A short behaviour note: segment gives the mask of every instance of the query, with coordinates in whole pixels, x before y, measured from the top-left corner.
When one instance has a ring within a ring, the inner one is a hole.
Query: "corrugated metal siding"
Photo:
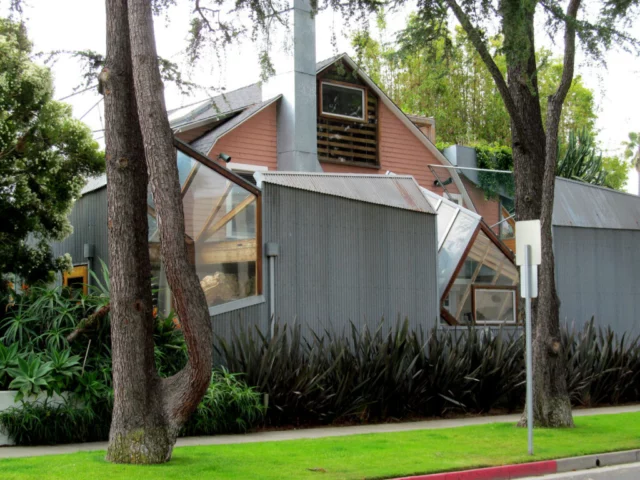
[[[74,230],[71,235],[61,242],[52,242],[52,250],[56,256],[68,253],[72,256],[74,264],[86,263],[88,259],[84,258],[84,243],[94,244],[94,262],[92,268],[99,271],[100,267],[99,258],[108,264],[107,221],[107,188],[100,188],[84,195],[76,201],[69,217]]]
[[[561,302],[560,315],[562,320],[580,327],[594,316],[597,324],[603,326],[611,326],[617,333],[633,332],[640,333],[640,280],[640,257],[637,253],[640,242],[640,231],[614,230],[592,228],[554,227],[554,243],[558,292]]]
[[[555,196],[553,216],[553,224],[558,226],[632,230],[640,230],[640,197],[633,195],[601,187],[594,186],[571,180],[561,178],[557,178],[555,186]]]
[[[435,215],[391,208],[264,183],[263,193],[265,217],[263,240],[280,244],[280,254],[276,259],[275,277],[276,291],[275,311],[278,321],[285,323],[296,321],[317,332],[322,332],[326,329],[342,331],[351,321],[359,327],[366,325],[376,327],[383,317],[393,325],[398,318],[408,318],[413,329],[419,326],[429,329],[436,325],[438,311],[436,254],[437,250]]]
[[[260,304],[217,315],[211,317],[212,325],[214,336],[214,344],[219,348],[221,338],[228,344],[234,338],[234,334],[239,334],[244,333],[250,330],[254,333],[254,327],[258,327],[262,333],[268,333],[269,329],[268,318],[268,304],[265,302]],[[224,363],[219,351],[214,351],[214,364]]]

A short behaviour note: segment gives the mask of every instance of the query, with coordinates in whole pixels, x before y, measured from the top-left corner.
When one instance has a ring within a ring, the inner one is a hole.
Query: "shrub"
[[[205,435],[212,435],[222,433],[240,433],[246,431],[262,419],[264,411],[262,400],[262,395],[238,378],[238,374],[231,374],[225,369],[213,371],[211,383],[203,399],[183,429],[182,434],[186,436]]]
[[[16,407],[0,412],[0,428],[7,434],[14,439],[17,445],[37,445],[75,443],[106,440],[108,436],[111,421],[110,408],[95,409],[86,406],[81,408],[70,402],[61,405],[53,406],[49,403],[23,403],[20,407]]]
[[[382,323],[373,332],[365,327],[359,332],[354,325],[341,334],[311,332],[309,339],[303,338],[300,325],[276,325],[272,339],[257,329],[250,329],[233,335],[229,342],[218,337],[216,348],[231,372],[244,373],[244,379],[259,392],[268,394],[269,408],[264,416],[266,424],[275,426],[326,423],[337,421],[370,421],[413,416],[440,416],[452,412],[486,412],[498,408],[512,411],[523,407],[524,399],[524,341],[518,333],[510,335],[501,330],[463,328],[457,330],[433,331],[428,335],[409,331],[407,321],[390,328]],[[640,340],[617,336],[609,329],[595,328],[592,322],[579,332],[563,328],[562,338],[566,354],[568,387],[574,405],[598,405],[640,400]]]

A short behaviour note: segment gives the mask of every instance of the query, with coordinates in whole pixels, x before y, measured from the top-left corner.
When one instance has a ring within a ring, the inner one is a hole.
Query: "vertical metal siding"
[[[423,327],[426,331],[436,325],[438,311],[436,254],[437,248],[435,215],[392,208],[265,183],[263,193],[265,215],[263,237],[265,242],[277,242],[280,246],[280,255],[276,259],[275,275],[276,317],[280,323],[296,322],[321,334],[324,330],[341,331],[352,322],[360,329],[365,325],[374,329],[383,317],[392,327],[398,318],[408,318],[412,328]]]
[[[99,258],[108,264],[107,221],[107,192],[105,187],[84,195],[76,201],[69,217],[70,222],[73,227],[73,233],[61,242],[52,242],[52,249],[55,256],[59,256],[69,252],[75,264],[86,263],[88,259],[84,258],[84,243],[93,244],[95,249],[93,267],[94,271],[100,269]]]
[[[563,227],[555,226],[554,231],[554,244],[558,293],[561,301],[560,315],[561,320],[580,328],[593,317],[598,325],[605,327],[609,326],[619,334],[627,332],[640,333],[640,304],[637,300],[640,296],[640,283],[638,276],[640,269],[640,256],[634,254],[640,244],[640,231],[602,229],[596,228]]]

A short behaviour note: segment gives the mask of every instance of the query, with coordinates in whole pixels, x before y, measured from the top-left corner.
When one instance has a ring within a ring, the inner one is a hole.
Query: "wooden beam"
[[[377,157],[374,155],[365,154],[357,152],[353,152],[342,150],[330,150],[328,149],[322,152],[329,155],[339,156],[354,157],[368,159],[373,160],[377,160]]]
[[[331,140],[341,140],[355,142],[370,144],[377,144],[377,141],[375,139],[354,137],[349,135],[344,135],[339,133],[323,132],[318,131],[318,137],[325,138]]]
[[[317,140],[318,144],[321,145],[327,146],[361,150],[367,152],[376,152],[376,147],[362,146],[338,142],[335,142],[323,140]],[[350,141],[355,141],[355,139],[350,139]],[[333,150],[327,150],[330,152]]]
[[[321,130],[323,129],[328,130],[359,134],[368,135],[375,137],[376,135],[375,125],[370,125],[371,130],[363,129],[361,128],[368,128],[368,124],[364,124],[358,125],[358,129],[350,126],[342,126],[332,125],[324,123],[318,123],[318,129]]]
[[[257,252],[257,243],[256,239],[249,239],[247,240],[212,242],[203,243],[196,247],[196,253],[195,255],[196,265],[207,265],[246,262],[256,262],[258,257]]]
[[[195,177],[199,169],[202,164],[198,162],[194,162],[196,163],[190,171],[184,184],[181,189],[181,197],[183,200],[185,196]]]
[[[250,204],[257,198],[250,194],[249,196],[241,202],[234,208],[225,215],[206,231],[202,237],[202,240],[205,240],[210,237],[227,224],[231,220],[240,213]]]
[[[196,243],[201,241],[202,237],[213,221],[215,217],[221,208],[230,192],[233,185],[230,181],[227,181],[225,190],[222,195],[218,200],[213,208],[204,224],[204,225],[200,232],[195,239]]]
[[[489,253],[491,244],[489,243],[486,247],[484,255],[483,254],[482,259],[478,264],[463,295],[458,307],[456,314],[456,318],[459,318],[463,307],[466,300],[469,295],[471,288],[478,276],[482,267],[484,264],[484,260]],[[472,314],[475,322],[475,312],[472,307]]]

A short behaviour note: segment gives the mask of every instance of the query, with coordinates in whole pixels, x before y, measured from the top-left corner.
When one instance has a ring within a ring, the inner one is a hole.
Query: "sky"
[[[599,143],[606,155],[622,154],[621,142],[625,140],[630,131],[640,131],[640,58],[619,50],[612,50],[606,55],[607,68],[585,64],[585,58],[578,49],[576,74],[582,75],[585,84],[595,92],[598,120],[596,124]],[[156,18],[155,23],[157,48],[160,55],[182,65],[189,79],[214,91],[232,90],[257,81],[260,73],[258,63],[258,46],[247,39],[229,49],[220,58],[208,51],[195,67],[186,65],[184,52],[189,25],[191,1],[178,0],[179,6],[172,7],[166,16]],[[36,52],[90,50],[105,53],[105,13],[103,0],[28,0],[23,14]],[[339,14],[324,10],[316,18],[316,59],[321,60],[341,52],[353,53],[347,33],[353,30],[353,24],[345,25]],[[65,99],[73,106],[75,116],[88,123],[97,139],[101,140],[104,121],[101,98],[95,89]],[[57,99],[68,97],[80,83],[80,65],[75,59],[60,57],[53,66]],[[165,89],[166,104],[169,109],[190,104],[207,96],[204,90],[185,97],[174,87],[167,85]],[[403,27],[407,17],[414,7],[409,4],[403,9],[386,13],[387,26],[384,39],[391,40],[395,32]],[[638,175],[632,170],[627,187],[628,192],[638,193]],[[537,40],[560,55],[562,46],[555,46],[543,35],[538,34]],[[632,28],[635,35],[640,37],[640,24],[636,23]]]

